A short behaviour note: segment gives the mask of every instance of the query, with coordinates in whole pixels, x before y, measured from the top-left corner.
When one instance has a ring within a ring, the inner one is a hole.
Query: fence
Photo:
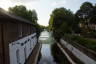
[[[36,28],[35,25],[28,21],[19,17],[12,15],[8,14],[8,13],[1,9],[0,10],[0,64],[24,64],[28,58],[31,53],[37,42]]]

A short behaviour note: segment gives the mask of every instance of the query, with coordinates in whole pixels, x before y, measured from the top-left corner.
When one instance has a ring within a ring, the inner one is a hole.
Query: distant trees
[[[47,29],[46,26],[40,25],[40,27],[42,30],[43,32],[45,28],[46,29]]]
[[[34,24],[35,24],[37,31],[36,29],[37,35],[38,38],[40,34],[40,33],[42,30],[40,26],[37,22],[38,18],[37,19],[37,14],[35,10],[31,11],[32,10],[27,10],[25,6],[22,5],[18,6],[17,5],[13,7],[9,7],[8,13],[9,12],[11,14],[13,14],[17,16],[21,17],[27,20],[28,20]]]
[[[96,25],[96,4],[95,7],[92,3],[88,2],[84,2],[80,7],[80,9],[74,14],[69,10],[65,8],[56,8],[52,13],[49,20],[49,29],[53,31],[53,35],[55,39],[59,40],[64,34],[69,33],[74,34],[81,33],[81,32],[85,35],[87,35],[88,32],[88,34],[93,31],[91,29],[90,27],[92,22],[93,23]],[[96,30],[96,27],[95,28]],[[96,35],[96,32],[95,33]]]
[[[96,4],[94,7],[93,5],[93,10],[91,14],[92,14],[90,21],[93,23],[96,23]]]
[[[91,27],[90,29],[91,25],[92,24],[96,24],[96,4],[95,7],[92,3],[88,2],[84,2],[81,6],[80,9],[75,13],[77,14],[75,14],[79,21],[80,26],[83,33],[84,34],[88,34],[92,32],[93,31]],[[96,28],[96,27],[95,26],[95,28]]]
[[[78,18],[79,20],[80,18],[80,22],[85,25],[82,25],[87,28],[88,28],[88,23],[89,23],[91,18],[93,14],[92,11],[93,13],[93,5],[89,2],[84,2],[81,6],[79,10],[78,10],[76,14]]]
[[[27,10],[25,6],[22,5],[18,6],[17,5],[14,7],[9,7],[9,13],[19,16],[30,21],[34,23],[37,23],[37,21],[38,17],[37,19],[37,14],[35,10],[31,11],[32,10]]]
[[[95,19],[95,16],[96,16],[96,6],[93,6],[92,3],[89,2],[85,2],[81,5],[80,9],[76,12],[77,17],[80,19],[80,22],[84,23],[84,24],[87,24],[91,22],[93,22],[93,19]],[[95,20],[94,21],[95,21]]]

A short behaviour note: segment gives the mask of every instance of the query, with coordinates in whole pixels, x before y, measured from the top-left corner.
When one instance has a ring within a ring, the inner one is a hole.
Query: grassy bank
[[[65,40],[78,43],[92,50],[96,52],[96,40],[88,38],[85,38],[81,36],[73,35],[67,34],[65,35],[64,36]]]

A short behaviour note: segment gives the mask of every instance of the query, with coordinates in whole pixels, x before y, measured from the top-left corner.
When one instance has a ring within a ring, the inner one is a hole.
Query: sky
[[[83,2],[88,1],[94,4],[96,3],[96,0],[0,0],[0,7],[6,10],[8,10],[9,7],[14,7],[16,5],[22,5],[26,6],[27,9],[30,10],[28,9],[32,10],[36,10],[38,17],[38,21],[37,22],[41,25],[47,26],[49,21],[50,16],[53,10],[56,8],[64,7],[71,10],[71,11],[75,13],[80,7]]]

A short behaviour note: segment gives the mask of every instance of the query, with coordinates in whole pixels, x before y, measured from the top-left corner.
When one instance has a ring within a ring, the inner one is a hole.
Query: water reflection
[[[54,62],[54,60],[51,54],[50,47],[50,45],[48,44],[43,44],[42,47],[41,54],[42,52],[42,57],[39,63],[40,64],[56,64],[56,62]]]
[[[51,44],[52,44],[54,40],[51,36],[51,33],[47,32],[48,31],[43,31],[41,34],[40,38],[39,39],[42,43],[42,47],[41,52],[42,56],[39,62],[37,63],[40,64],[57,64],[54,60],[52,54],[51,55],[51,51],[50,47],[51,49]]]
[[[45,31],[43,31],[40,36],[39,39],[39,40],[43,41],[41,40],[47,40],[50,36],[49,32]]]
[[[51,32],[43,31],[41,34],[41,35],[39,39],[42,43],[42,47],[41,52],[42,55],[40,56],[42,56],[39,62],[37,63],[40,64],[70,64],[70,63],[67,59],[66,57],[60,50],[56,44],[55,42],[54,44],[54,37],[53,39],[51,34],[53,34]],[[45,38],[44,39],[44,37],[45,37]]]
[[[55,43],[51,45],[51,51],[53,52],[51,52],[55,61],[59,64],[71,64],[66,57],[62,52],[59,47],[58,47],[56,43]],[[57,53],[57,51],[58,51],[58,52]]]
[[[54,42],[54,38],[52,36],[52,32],[44,31],[43,31],[40,36],[39,39],[43,44],[52,44]]]

